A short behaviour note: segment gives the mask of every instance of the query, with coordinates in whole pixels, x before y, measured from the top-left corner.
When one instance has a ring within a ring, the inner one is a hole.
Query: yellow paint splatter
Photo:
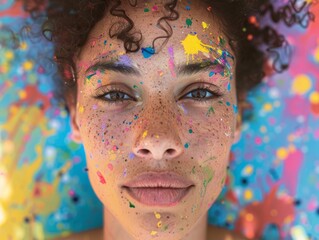
[[[25,218],[33,215],[48,215],[55,211],[60,204],[60,198],[57,192],[60,178],[55,178],[51,183],[42,181],[35,181],[34,178],[43,165],[44,161],[44,146],[46,138],[56,132],[47,128],[48,124],[48,120],[42,111],[37,106],[28,108],[15,106],[10,108],[8,120],[5,124],[1,125],[1,129],[6,132],[8,136],[7,143],[10,149],[5,149],[1,155],[0,168],[1,173],[0,180],[0,188],[2,192],[0,199],[0,217],[1,239],[23,239],[32,234],[33,238],[40,239],[45,239],[45,235],[43,223],[34,221],[30,217],[30,224],[25,225]],[[44,137],[39,139],[38,144],[34,147],[35,155],[34,160],[22,165],[18,167],[18,163],[21,156],[27,150],[25,142],[17,139],[23,139],[23,135],[29,135],[35,131],[35,129],[40,130]],[[72,165],[69,160],[62,169],[66,170]],[[14,152],[10,146],[14,142]],[[3,183],[6,188],[2,188]]]
[[[157,223],[157,227],[160,228],[161,228],[162,224],[162,221],[160,221]]]
[[[263,109],[265,112],[269,112],[272,111],[272,105],[270,103],[266,103],[265,105],[264,103]]]
[[[315,50],[314,54],[314,58],[317,63],[319,63],[319,45]]]
[[[18,94],[20,98],[21,99],[25,99],[27,95],[27,94],[25,90],[20,90],[18,93]]]
[[[202,22],[202,26],[204,30],[208,29],[210,25],[205,22]]]
[[[277,151],[277,157],[282,160],[284,160],[288,155],[288,151],[284,148],[279,148]]]
[[[248,165],[244,168],[244,172],[243,170],[245,176],[248,176],[252,174],[253,170],[253,169],[252,165]]]
[[[83,113],[84,111],[84,107],[83,106],[79,106],[79,110],[78,108],[79,112],[79,113]]]
[[[221,49],[217,49],[216,51],[216,48],[212,46],[204,44],[198,37],[197,34],[195,35],[188,34],[187,37],[180,43],[183,45],[185,53],[187,56],[187,64],[189,61],[189,57],[192,56],[192,60],[194,60],[194,56],[195,54],[199,54],[201,52],[205,54],[206,52],[206,54],[210,52],[210,49],[212,49],[220,55],[218,56],[222,55],[222,51]]]
[[[147,135],[148,133],[147,129],[146,131],[144,131],[142,136],[143,140]]]
[[[310,90],[312,84],[310,79],[307,75],[301,74],[303,75],[298,75],[294,80],[292,87],[292,89],[294,93],[302,95],[306,93]]]
[[[154,213],[156,219],[160,219],[161,217],[161,215],[159,213],[155,212]]]
[[[155,236],[157,233],[157,231],[151,231],[150,235],[151,234],[153,236]]]
[[[33,67],[33,63],[30,61],[25,61],[23,64],[23,69],[27,71],[31,70]]]
[[[245,190],[244,195],[245,200],[251,200],[253,197],[253,193],[250,189],[246,189],[248,190]]]
[[[21,50],[25,50],[29,47],[28,46],[26,42],[21,42],[20,44],[20,48]]]
[[[319,104],[319,92],[315,92],[311,93],[311,94],[309,99],[311,104]]]
[[[8,60],[12,60],[14,58],[14,54],[13,51],[7,51],[5,54],[5,58]]]
[[[109,155],[108,159],[112,161],[114,161],[116,159],[117,155],[114,151],[115,150],[110,150],[109,152],[108,150],[108,155]]]
[[[293,240],[309,240],[309,238],[306,233],[305,229],[300,225],[299,225],[292,227],[290,231],[291,236]]]

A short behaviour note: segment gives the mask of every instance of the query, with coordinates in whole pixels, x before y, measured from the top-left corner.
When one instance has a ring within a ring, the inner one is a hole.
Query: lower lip
[[[146,205],[153,206],[174,206],[178,204],[189,192],[191,187],[185,188],[130,188],[126,187],[123,189],[126,189],[130,196],[139,202]]]

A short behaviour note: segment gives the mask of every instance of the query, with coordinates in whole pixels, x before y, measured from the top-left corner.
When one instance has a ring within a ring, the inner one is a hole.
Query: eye
[[[102,89],[93,97],[96,99],[104,101],[109,103],[110,104],[120,104],[128,100],[134,100],[132,97],[120,90],[114,89]]]
[[[209,90],[208,87],[198,87],[198,88],[190,92],[185,95],[184,94],[184,98],[194,100],[192,101],[201,102],[205,102],[209,100],[217,98],[223,95],[217,91]]]

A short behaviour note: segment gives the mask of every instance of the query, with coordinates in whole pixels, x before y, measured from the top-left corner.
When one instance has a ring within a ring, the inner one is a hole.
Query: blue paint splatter
[[[132,153],[129,153],[129,158],[132,159],[135,157],[134,153],[130,152]]]
[[[189,146],[189,143],[187,143],[183,146],[186,148],[190,147]]]
[[[191,7],[190,9],[190,6],[186,6],[186,10],[189,11],[190,11]]]
[[[228,91],[232,90],[231,89],[231,85],[229,81],[227,88]]]
[[[234,105],[233,103],[233,107],[234,113],[238,114],[236,113],[238,113],[238,109],[237,105]]]
[[[226,102],[226,105],[229,106],[231,105],[230,102]]]
[[[155,51],[154,48],[150,47],[146,47],[148,48],[142,48],[142,53],[145,59],[146,58],[150,58],[153,54],[154,56]]]
[[[214,73],[213,71],[209,73],[209,77],[211,77],[215,75],[215,71]]]
[[[119,63],[127,66],[131,66],[132,64],[132,60],[126,55],[121,55],[119,58],[118,64]]]

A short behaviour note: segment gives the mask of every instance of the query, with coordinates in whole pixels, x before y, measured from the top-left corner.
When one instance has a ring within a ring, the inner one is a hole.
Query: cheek
[[[192,132],[191,137],[197,140],[197,145],[214,145],[215,147],[220,146],[227,146],[231,144],[233,139],[233,135],[235,124],[235,115],[233,109],[229,106],[222,103],[218,103],[201,110],[198,110],[188,117],[188,125]]]

